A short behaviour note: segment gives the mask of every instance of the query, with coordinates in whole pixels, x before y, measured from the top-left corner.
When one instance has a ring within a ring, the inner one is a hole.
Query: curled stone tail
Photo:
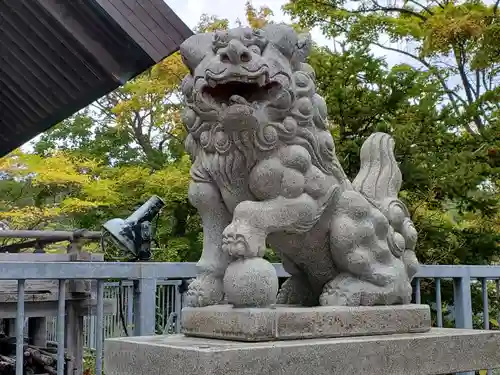
[[[359,172],[353,182],[353,188],[368,197],[377,201],[381,201],[387,198],[397,198],[402,182],[402,175],[395,158],[394,151],[395,142],[391,136],[385,133],[378,132],[371,135],[363,144],[360,155],[361,167]]]

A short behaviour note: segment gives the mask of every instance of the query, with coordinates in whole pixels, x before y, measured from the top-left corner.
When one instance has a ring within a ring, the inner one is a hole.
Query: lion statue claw
[[[183,120],[188,132],[186,147],[193,160],[189,198],[201,216],[204,232],[204,249],[198,264],[199,274],[187,292],[187,305],[204,306],[222,303],[224,299],[224,274],[232,262],[263,257],[268,245],[282,257],[284,269],[292,276],[283,284],[276,302],[308,306],[321,305],[368,305],[409,303],[411,296],[411,281],[419,266],[414,251],[417,234],[406,207],[398,198],[402,177],[394,156],[394,141],[388,134],[374,133],[365,142],[361,150],[361,169],[353,182],[349,181],[336,157],[334,142],[328,129],[326,101],[316,92],[314,70],[305,62],[311,43],[308,34],[298,34],[289,26],[272,24],[260,30],[241,28],[194,35],[181,45],[181,55],[190,72],[183,81],[182,88],[186,104]]]

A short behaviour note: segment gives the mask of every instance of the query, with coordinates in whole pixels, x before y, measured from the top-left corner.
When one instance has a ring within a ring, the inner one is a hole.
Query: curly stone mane
[[[183,114],[183,121],[189,133],[186,142],[186,148],[195,162],[202,159],[204,163],[217,161],[219,172],[224,172],[228,179],[234,178],[230,172],[238,169],[243,163],[248,171],[260,160],[281,145],[299,145],[305,148],[310,154],[313,164],[325,174],[333,175],[340,180],[346,180],[345,175],[336,157],[334,143],[328,128],[327,119],[327,108],[324,100],[316,91],[314,70],[307,63],[294,61],[295,55],[288,57],[280,52],[279,45],[270,52],[280,55],[281,61],[286,61],[286,68],[289,72],[288,82],[277,84],[268,84],[260,98],[251,103],[247,102],[245,96],[254,89],[250,85],[234,84],[226,89],[238,94],[240,110],[247,111],[257,126],[225,129],[223,111],[229,107],[214,94],[212,101],[204,100],[203,85],[199,81],[204,81],[206,77],[197,77],[195,72],[197,67],[191,67],[192,73],[185,76],[182,86],[186,107]],[[266,48],[270,49],[273,42],[266,32],[261,32],[261,39],[268,39]],[[296,48],[301,43],[297,41]],[[208,166],[208,170],[215,169]]]
[[[326,102],[316,91],[314,70],[305,61],[311,45],[310,37],[284,25],[267,25],[261,30],[239,28],[213,33],[195,35],[181,45],[181,55],[190,72],[181,84],[186,104],[183,120],[188,131],[186,146],[193,159],[188,195],[191,203],[198,209],[203,223],[203,253],[197,265],[199,272],[188,293],[188,306],[198,307],[218,304],[227,296],[227,302],[235,306],[267,306],[273,303],[303,305],[367,305],[408,303],[411,299],[411,280],[419,266],[414,252],[417,233],[404,203],[398,199],[401,182],[401,174],[394,153],[394,141],[389,134],[376,133],[368,138],[361,149],[361,169],[354,182],[349,181],[336,157],[333,139],[328,129]],[[255,259],[262,258],[269,246],[282,257],[284,269],[292,275],[277,295],[277,278],[271,277],[264,294],[260,286],[255,293],[247,293],[248,282],[234,282]]]

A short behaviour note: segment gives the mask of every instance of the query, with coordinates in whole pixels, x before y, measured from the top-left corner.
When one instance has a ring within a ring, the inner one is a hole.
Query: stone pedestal
[[[187,336],[251,342],[300,339],[344,337],[349,336],[380,335],[399,333],[417,333],[429,331],[431,327],[431,317],[429,305],[413,305],[347,307],[339,306],[302,307],[278,306],[267,308],[234,308],[230,305],[219,305],[201,308],[185,308],[182,312],[182,332]]]
[[[500,332],[472,330],[444,329],[433,329],[423,333],[399,334],[321,339],[311,339],[259,342],[243,342],[187,337],[183,335],[121,338],[106,340],[104,365],[106,375],[294,375],[418,375],[441,374],[500,367],[500,356],[497,351],[500,346]]]
[[[500,332],[450,329],[430,329],[430,308],[425,305],[354,307],[305,307],[276,306],[269,308],[235,309],[228,305],[202,308],[187,308],[183,310],[182,320],[184,335],[122,338],[107,340],[105,346],[105,374],[110,375],[288,375],[356,375],[418,375],[441,374],[500,367]]]

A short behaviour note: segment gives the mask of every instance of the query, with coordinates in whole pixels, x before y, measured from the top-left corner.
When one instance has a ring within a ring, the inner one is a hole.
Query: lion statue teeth
[[[190,72],[183,81],[182,90],[186,104],[183,120],[188,132],[186,147],[193,160],[189,198],[201,216],[204,233],[203,253],[198,263],[198,276],[190,285],[186,300],[188,306],[199,307],[224,303],[228,293],[224,285],[224,276],[230,264],[245,264],[241,260],[262,258],[268,245],[280,255],[285,269],[291,276],[282,286],[278,294],[262,300],[254,305],[277,303],[309,306],[322,305],[377,305],[410,303],[411,297],[411,281],[419,266],[414,252],[417,234],[406,207],[398,198],[401,182],[401,173],[395,160],[393,139],[385,133],[375,133],[366,140],[361,151],[361,169],[355,180],[350,182],[336,157],[334,142],[328,129],[326,104],[315,88],[315,72],[306,62],[311,43],[309,34],[299,34],[289,26],[270,24],[259,30],[241,28],[194,35],[181,45],[181,55]],[[257,270],[259,262],[253,262]]]

